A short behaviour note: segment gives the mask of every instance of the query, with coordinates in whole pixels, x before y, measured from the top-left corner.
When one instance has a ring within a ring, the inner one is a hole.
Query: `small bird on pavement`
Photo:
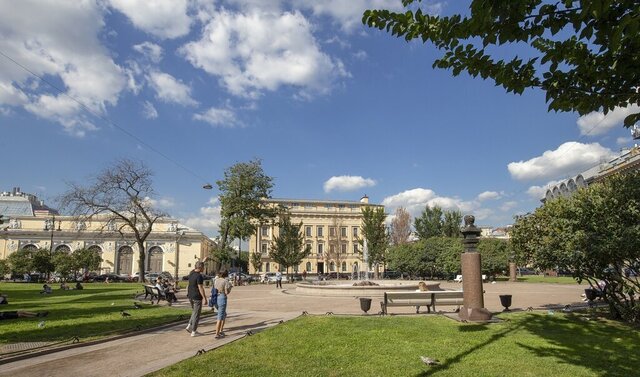
[[[424,356],[420,356],[420,358],[425,365],[433,366],[434,365],[438,365],[440,364],[439,360]]]
[[[132,315],[127,312],[123,311],[122,310],[121,315],[123,317],[127,317]]]

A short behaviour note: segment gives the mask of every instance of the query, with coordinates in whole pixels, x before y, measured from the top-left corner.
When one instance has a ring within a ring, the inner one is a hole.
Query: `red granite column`
[[[484,308],[484,294],[482,281],[481,264],[481,257],[477,250],[476,246],[479,240],[478,236],[481,234],[481,230],[474,225],[475,217],[470,215],[464,216],[465,226],[461,232],[465,238],[462,240],[465,250],[461,257],[463,281],[463,306],[460,310],[459,317],[463,320],[482,322],[490,320],[492,316],[491,312]]]

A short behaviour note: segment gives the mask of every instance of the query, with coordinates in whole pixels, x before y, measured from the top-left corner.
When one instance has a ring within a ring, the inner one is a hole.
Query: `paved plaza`
[[[249,330],[256,332],[300,316],[304,311],[312,315],[323,315],[329,312],[339,315],[363,315],[356,297],[330,297],[296,295],[295,284],[285,284],[283,289],[276,289],[274,285],[255,285],[235,287],[229,297],[227,325],[225,330],[227,337],[218,340],[214,339],[215,317],[204,317],[199,330],[204,335],[192,338],[184,329],[186,322],[149,331],[140,334],[32,357],[5,364],[0,366],[0,376],[68,376],[72,375],[93,376],[139,376],[168,366],[195,355],[200,350],[210,350],[246,336]],[[495,312],[502,311],[498,295],[510,293],[513,297],[512,310],[531,308],[539,309],[561,308],[568,304],[577,305],[582,303],[580,296],[586,286],[577,285],[498,282],[494,284],[484,283],[485,308]],[[415,315],[415,308],[390,308],[393,315]],[[442,282],[441,287],[447,289],[461,289],[461,283]],[[370,315],[380,311],[379,299],[374,298]],[[187,305],[185,297],[181,297],[179,306]],[[455,307],[441,307],[446,312],[451,312]]]

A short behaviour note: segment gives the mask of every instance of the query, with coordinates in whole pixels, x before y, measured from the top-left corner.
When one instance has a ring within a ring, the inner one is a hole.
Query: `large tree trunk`
[[[144,247],[144,241],[137,241],[138,246],[139,250],[139,276],[138,281],[142,283],[145,282],[145,255],[146,255]]]

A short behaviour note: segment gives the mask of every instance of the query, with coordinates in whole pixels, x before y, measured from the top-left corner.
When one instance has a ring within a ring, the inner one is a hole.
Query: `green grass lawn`
[[[587,321],[585,316],[575,314],[519,313],[500,316],[506,321],[492,324],[463,324],[441,316],[339,317],[305,316],[187,360],[152,374],[152,376],[318,376],[514,376],[626,376],[638,375],[640,356],[636,349],[640,341],[638,330],[619,323],[602,320]],[[433,367],[424,366],[420,359],[421,354],[441,360],[441,365]]]
[[[136,329],[147,328],[177,320],[179,315],[189,316],[191,310],[168,307],[164,302],[160,305],[151,305],[148,301],[142,302],[142,309],[134,309],[134,295],[143,291],[141,283],[116,283],[112,284],[96,283],[86,283],[83,290],[59,290],[57,284],[53,285],[53,294],[41,296],[42,284],[14,283],[0,283],[0,292],[8,295],[9,305],[0,305],[0,311],[49,311],[47,318],[19,318],[0,322],[0,344],[20,342],[49,341],[62,341],[76,336],[83,340],[122,333]],[[131,317],[122,317],[121,310],[131,314]],[[44,327],[37,326],[44,319]]]

